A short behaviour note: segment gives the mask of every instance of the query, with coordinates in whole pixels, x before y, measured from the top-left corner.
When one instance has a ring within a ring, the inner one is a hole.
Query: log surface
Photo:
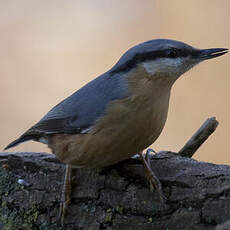
[[[131,159],[105,169],[77,169],[72,203],[67,214],[64,227],[59,224],[57,220],[64,176],[65,166],[56,159],[54,155],[45,153],[0,153],[0,198],[1,202],[0,217],[0,229],[7,230],[22,230],[33,229],[52,230],[67,229],[76,230],[80,229],[93,230],[148,230],[152,229],[157,230],[214,230],[216,226],[230,219],[230,166],[224,165],[218,165],[197,161],[193,159],[180,156],[170,152],[161,152],[151,157],[151,166],[163,185],[163,191],[168,200],[164,205],[159,202],[155,193],[151,193],[145,178],[143,167],[139,159]]]

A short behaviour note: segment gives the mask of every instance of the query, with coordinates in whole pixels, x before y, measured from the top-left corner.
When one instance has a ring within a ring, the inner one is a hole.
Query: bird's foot
[[[145,153],[143,151],[141,154],[143,155],[141,156],[140,153],[133,155],[135,156],[130,157],[133,159],[139,159],[137,160],[141,159],[142,160],[142,156],[146,159],[147,162],[148,160],[150,164],[150,162],[151,156],[149,155],[153,155],[152,156],[155,154],[156,154],[158,153],[154,150],[150,148],[148,148]]]
[[[150,155],[154,156],[152,155],[155,154],[159,153],[154,150],[150,148],[148,148],[145,153],[142,153],[142,154],[145,158],[145,159],[149,165],[150,166],[151,166],[151,162],[150,159],[151,161],[151,156]]]
[[[67,164],[66,168],[64,184],[62,194],[62,199],[60,203],[59,220],[61,223],[63,227],[64,224],[64,220],[67,213],[67,209],[71,202],[72,184],[72,171],[73,169],[68,165]]]
[[[160,203],[164,203],[167,198],[163,195],[162,188],[162,186],[159,180],[153,171],[152,172],[151,166],[150,155],[149,157],[150,152],[152,152],[157,153],[154,150],[150,149],[148,149],[145,154],[145,156],[144,157],[143,153],[139,153],[139,155],[143,163],[145,171],[145,174],[148,180],[150,185],[150,189],[151,191],[155,190],[157,192],[159,199],[162,202]]]

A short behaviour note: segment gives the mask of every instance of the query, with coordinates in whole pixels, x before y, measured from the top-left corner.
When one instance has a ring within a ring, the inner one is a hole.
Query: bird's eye
[[[168,52],[168,57],[171,58],[176,58],[178,55],[177,51],[174,49],[170,49]]]

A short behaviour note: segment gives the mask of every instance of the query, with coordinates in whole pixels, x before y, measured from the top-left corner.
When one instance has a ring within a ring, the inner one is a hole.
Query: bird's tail
[[[33,135],[22,135],[22,136],[12,142],[5,147],[4,150],[6,150],[10,148],[14,147],[19,144],[27,141],[33,140],[37,138],[37,136]]]

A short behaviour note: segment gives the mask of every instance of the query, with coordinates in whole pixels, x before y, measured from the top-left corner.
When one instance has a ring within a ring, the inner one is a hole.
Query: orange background
[[[0,18],[0,74],[1,78],[0,91],[1,112],[0,117],[0,149],[16,138],[41,118],[46,112],[60,101],[100,74],[109,69],[127,49],[136,44],[148,40],[158,38],[167,38],[180,40],[199,48],[213,48],[217,47],[230,48],[230,0],[195,0],[191,1],[177,0],[128,0],[124,1],[120,0],[112,1],[105,0],[83,1],[74,0],[50,1],[21,0],[17,1],[0,0],[1,13]],[[230,116],[229,102],[230,98],[230,54],[201,64],[184,75],[178,80],[173,88],[168,119],[162,134],[152,147],[157,151],[164,150],[178,151],[207,117],[216,116],[220,124],[216,131],[198,151],[194,157],[200,160],[218,163],[230,163],[230,144],[229,140]],[[33,142],[28,142],[11,150],[12,151],[49,151],[45,145]]]

